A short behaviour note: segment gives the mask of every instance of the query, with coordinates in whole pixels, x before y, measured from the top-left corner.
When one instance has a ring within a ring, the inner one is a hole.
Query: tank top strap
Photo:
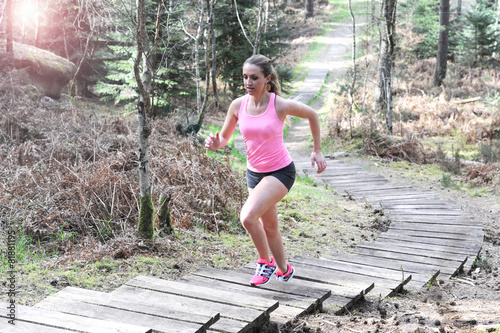
[[[241,119],[242,112],[246,112],[246,108],[248,100],[249,95],[247,94],[245,95],[244,95],[243,99],[240,105],[238,113],[238,119]]]

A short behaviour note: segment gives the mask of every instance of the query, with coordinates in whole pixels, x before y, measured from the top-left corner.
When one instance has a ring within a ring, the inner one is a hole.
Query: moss
[[[152,201],[151,195],[147,195],[140,198],[140,211],[139,216],[138,231],[141,236],[147,239],[154,240],[154,225],[153,221],[154,215],[154,207]]]
[[[164,196],[160,197],[159,209],[158,216],[158,225],[160,232],[160,233],[171,234],[173,233],[173,228],[171,218],[171,214],[169,204],[171,199],[171,195],[167,196],[169,197]]]

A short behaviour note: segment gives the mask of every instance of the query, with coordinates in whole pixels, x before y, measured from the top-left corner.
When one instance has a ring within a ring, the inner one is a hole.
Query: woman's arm
[[[315,110],[304,104],[291,100],[287,100],[280,97],[277,99],[276,108],[278,116],[283,120],[287,115],[303,118],[308,118],[314,145],[313,151],[311,157],[312,166],[318,165],[318,169],[317,173],[321,173],[325,170],[327,165],[326,160],[323,156],[321,150],[321,139],[319,118]]]
[[[226,145],[234,131],[237,124],[238,118],[237,118],[239,107],[241,103],[241,99],[235,99],[231,104],[229,108],[223,125],[220,133],[217,131],[215,135],[211,133],[208,136],[205,141],[205,147],[210,150],[214,151],[222,148]]]

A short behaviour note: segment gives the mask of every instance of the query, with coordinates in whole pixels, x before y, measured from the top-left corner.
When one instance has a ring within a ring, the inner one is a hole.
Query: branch
[[[243,25],[240,18],[237,6],[237,0],[234,0],[235,9],[238,21],[241,27],[243,33],[245,37],[249,43],[252,47],[252,49],[254,49],[254,45],[253,44],[249,38],[246,33]]]

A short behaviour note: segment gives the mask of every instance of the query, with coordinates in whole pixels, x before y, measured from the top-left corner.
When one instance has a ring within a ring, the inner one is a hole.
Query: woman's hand
[[[317,164],[318,169],[317,172],[318,174],[323,172],[326,169],[327,165],[326,159],[324,157],[321,152],[317,152],[313,151],[313,154],[312,152],[311,156],[312,167],[315,167]]]
[[[221,142],[219,132],[217,131],[215,135],[215,136],[211,133],[210,132],[209,137],[206,138],[205,143],[205,147],[210,150],[213,151],[217,150],[219,147]]]

